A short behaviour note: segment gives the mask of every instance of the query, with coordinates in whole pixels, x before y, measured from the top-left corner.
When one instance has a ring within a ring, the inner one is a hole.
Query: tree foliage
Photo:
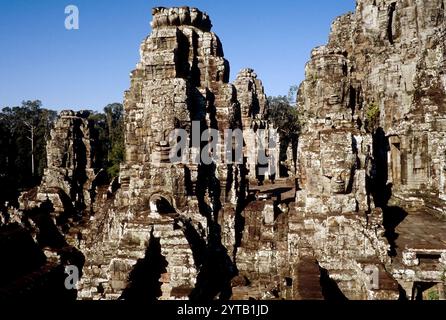
[[[297,140],[299,134],[301,129],[301,125],[299,115],[297,108],[290,105],[288,97],[284,96],[279,96],[275,97],[269,97],[268,119],[272,121],[274,125],[277,129],[280,135],[281,139],[290,143]]]
[[[46,142],[49,136],[51,128],[57,115],[55,111],[42,108],[42,103],[38,100],[33,101],[24,101],[21,106],[9,107],[4,107],[0,113],[0,201],[15,199],[19,191],[35,186],[39,183],[47,164],[46,161]],[[32,153],[34,156],[34,176],[32,165]],[[33,138],[34,146],[34,152],[32,152],[31,138]],[[31,127],[34,129],[31,136]]]
[[[24,101],[21,106],[3,108],[0,113],[0,205],[5,201],[15,201],[21,191],[29,189],[39,184],[47,164],[47,157],[46,146],[50,136],[51,129],[57,117],[57,111],[42,108],[41,100]],[[95,168],[102,168],[106,170],[110,178],[118,176],[120,164],[124,159],[124,114],[122,104],[114,103],[105,107],[103,113],[91,112],[90,119],[94,121],[95,127],[94,138],[97,143],[95,147]],[[33,131],[34,152],[32,152],[31,135],[31,127]],[[34,155],[34,176],[32,172],[32,155]]]
[[[380,109],[379,105],[374,102],[372,102],[372,103],[368,105],[365,111],[365,126],[367,131],[371,133],[375,132],[379,125],[380,115]]]
[[[287,152],[288,146],[292,146],[294,153],[296,152],[298,139],[301,129],[301,120],[297,109],[291,102],[291,97],[294,97],[293,91],[295,91],[295,87],[291,87],[289,96],[283,96],[269,97],[268,99],[269,105],[267,115],[268,119],[273,122],[274,125],[277,129],[280,136],[281,143],[280,148],[280,161],[285,161],[287,157]]]
[[[125,152],[124,141],[124,110],[122,104],[115,103],[109,105],[105,107],[104,111],[106,116],[108,128],[110,146],[108,156],[108,166],[107,171],[110,176],[117,176],[119,173],[119,167],[121,163],[124,159]]]
[[[104,113],[93,112],[90,117],[90,119],[94,120],[98,144],[96,149],[97,167],[106,169],[109,176],[112,178],[119,175],[120,164],[124,161],[125,150],[124,143],[124,112],[123,105],[118,103],[108,104],[104,109]]]

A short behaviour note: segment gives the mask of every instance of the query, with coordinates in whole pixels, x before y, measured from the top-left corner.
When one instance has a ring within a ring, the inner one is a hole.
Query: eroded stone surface
[[[235,86],[228,83],[229,77],[228,61],[224,60],[222,46],[217,36],[210,31],[211,22],[207,16],[195,9],[183,8],[158,8],[153,11],[152,34],[141,44],[141,59],[132,75],[132,85],[125,98],[125,112],[126,162],[122,165],[120,178],[121,188],[114,196],[113,204],[108,211],[99,213],[88,229],[93,230],[100,220],[105,226],[97,235],[103,242],[97,247],[85,244],[87,260],[81,293],[82,298],[99,298],[96,289],[100,280],[106,288],[101,295],[105,298],[115,298],[122,293],[128,284],[130,270],[145,258],[149,235],[160,240],[160,254],[166,262],[166,267],[161,276],[161,299],[187,298],[202,299],[213,298],[216,294],[225,295],[236,270],[232,257],[236,239],[234,228],[236,213],[247,192],[245,166],[226,163],[222,150],[217,155],[218,161],[210,166],[194,163],[194,157],[202,151],[193,147],[187,149],[184,154],[185,162],[179,165],[169,162],[169,154],[175,143],[169,134],[176,129],[184,129],[190,132],[195,129],[192,121],[199,121],[202,133],[207,128],[219,129],[222,141],[225,129],[244,129],[242,120],[250,116],[241,114],[241,102],[244,110],[258,108],[257,101],[263,106],[252,119],[266,122],[262,118],[266,104],[266,97],[261,84],[252,70],[243,70]],[[99,277],[93,271],[103,266],[105,261],[107,271]],[[248,145],[247,149],[259,148],[254,145]]]
[[[418,219],[433,220],[431,232],[441,239],[443,221],[429,215],[444,215],[444,153],[445,138],[442,124],[445,112],[445,85],[443,78],[445,21],[443,0],[420,3],[416,1],[386,1],[358,0],[355,12],[338,18],[333,24],[328,44],[313,51],[311,60],[306,67],[306,79],[300,87],[299,103],[307,119],[306,129],[300,139],[299,154],[299,180],[302,190],[297,193],[297,211],[304,215],[339,212],[350,213],[370,217],[375,215],[374,204],[384,210],[384,220],[377,219],[377,226],[383,225],[386,230],[385,234],[390,243],[390,255],[398,255],[390,261],[386,256],[384,241],[376,242],[374,247],[380,251],[377,255],[390,273],[395,273],[402,254],[407,268],[398,278],[408,296],[412,296],[413,276],[416,272],[411,268],[417,264],[416,252],[428,254],[439,244],[438,239],[434,241],[423,241],[423,231],[413,232]],[[366,124],[376,115],[379,127],[373,135],[368,134]],[[423,281],[435,283],[445,282],[440,272]],[[401,232],[407,233],[401,242],[395,229],[401,222]],[[436,261],[430,261],[440,269],[440,249]],[[367,231],[367,226],[349,233],[354,234]],[[404,243],[406,249],[398,248],[398,243]],[[380,230],[373,238],[380,239]],[[325,267],[330,270],[330,263]]]
[[[444,92],[444,2],[439,0],[423,3],[418,1],[358,0],[356,12],[335,19],[328,45],[314,49],[306,69],[306,78],[300,87],[297,104],[305,123],[299,142],[296,169],[297,183],[270,174],[273,166],[278,166],[278,147],[262,146],[256,138],[264,128],[266,141],[274,134],[265,114],[268,105],[261,81],[252,69],[242,69],[233,85],[229,83],[229,63],[224,59],[222,44],[212,30],[209,16],[193,8],[157,8],[153,10],[152,33],[141,45],[141,59],[132,73],[130,90],[125,93],[125,121],[126,161],[122,165],[119,179],[110,186],[95,186],[88,122],[82,114],[64,112],[53,131],[48,153],[49,167],[38,190],[21,197],[23,208],[36,206],[48,198],[58,213],[67,213],[59,192],[68,195],[68,203],[85,219],[67,223],[62,237],[68,244],[81,250],[86,259],[78,294],[78,299],[192,299],[196,300],[227,299],[393,299],[420,295],[425,283],[444,286],[446,251],[444,232],[445,181]],[[176,129],[185,129],[191,134],[194,120],[200,122],[201,130],[216,128],[223,134],[225,129],[239,129],[244,131],[244,165],[224,162],[222,151],[217,151],[218,161],[210,166],[190,161],[203,150],[189,146],[184,154],[185,163],[170,163],[169,154],[175,144],[169,133]],[[273,163],[268,163],[265,177],[259,179],[257,162],[261,151],[275,156]],[[378,129],[372,133],[366,125],[373,109],[379,110]],[[58,250],[45,250],[46,257],[57,264]],[[29,218],[18,211],[11,216],[19,222]],[[76,143],[81,141],[86,149],[79,150]]]
[[[73,216],[91,213],[95,195],[95,179],[99,170],[95,168],[95,136],[92,121],[88,119],[90,113],[86,111],[75,112],[67,110],[61,112],[51,132],[51,137],[47,144],[47,167],[44,172],[41,185],[36,189],[22,194],[19,200],[22,210],[28,210],[39,206],[49,199],[54,207],[54,216],[65,215],[75,218]]]

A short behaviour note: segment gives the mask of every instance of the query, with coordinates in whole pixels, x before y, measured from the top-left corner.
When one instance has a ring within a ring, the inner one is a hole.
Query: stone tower
[[[149,201],[154,194],[160,194],[168,200],[172,206],[180,210],[187,207],[187,196],[192,196],[197,179],[197,166],[191,158],[200,150],[187,149],[186,154],[189,165],[180,166],[169,163],[169,153],[175,141],[168,140],[172,130],[179,129],[191,130],[191,121],[198,121],[201,125],[201,132],[208,128],[215,128],[221,132],[239,125],[241,121],[234,85],[229,84],[229,63],[224,59],[221,42],[211,30],[212,25],[208,16],[195,8],[153,8],[152,34],[141,44],[141,60],[132,74],[131,87],[125,96],[126,132],[126,162],[122,168],[121,181],[124,190],[128,190],[128,196],[138,200],[138,209],[148,209]],[[225,162],[217,164],[216,177],[222,184],[222,202],[232,191],[225,184],[228,174]]]

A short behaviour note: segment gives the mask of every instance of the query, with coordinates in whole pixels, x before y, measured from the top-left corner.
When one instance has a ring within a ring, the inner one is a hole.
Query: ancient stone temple
[[[65,267],[70,265],[82,271],[84,256],[77,248],[76,231],[71,228],[89,217],[93,212],[93,204],[96,198],[96,183],[99,170],[95,168],[95,138],[92,121],[88,120],[89,112],[61,111],[52,131],[50,139],[47,143],[47,166],[40,186],[24,193],[19,197],[20,209],[9,208],[0,213],[7,217],[7,225],[0,224],[0,250],[3,262],[0,271],[0,301],[21,299],[54,301],[74,299],[78,296],[75,288],[67,288],[63,285],[66,278]],[[70,238],[73,244],[69,245]]]
[[[315,255],[321,266],[329,272],[331,278],[336,280],[343,294],[353,299],[398,298],[397,286],[395,282],[374,292],[368,289],[365,283],[367,268],[379,270],[380,280],[392,277],[386,273],[384,266],[389,260],[387,253],[387,242],[384,236],[382,209],[375,209],[367,188],[367,182],[372,154],[372,136],[358,128],[355,118],[355,110],[350,101],[350,85],[348,75],[348,60],[341,49],[326,47],[319,47],[312,52],[312,58],[306,68],[306,79],[300,87],[298,106],[305,113],[306,125],[299,140],[298,155],[298,188],[296,199],[296,211],[290,223],[298,232],[291,236],[297,255]],[[306,242],[309,248],[304,250]]]
[[[446,199],[445,34],[445,1],[357,0],[356,11],[337,18],[333,24],[328,43],[313,50],[298,94],[297,107],[303,124],[296,155],[289,149],[290,177],[279,175],[280,142],[268,115],[269,104],[261,81],[253,69],[242,69],[232,85],[229,81],[229,62],[225,60],[221,42],[213,32],[210,16],[194,8],[154,8],[151,33],[141,44],[139,61],[131,75],[130,89],[125,93],[125,159],[118,178],[109,185],[101,185],[101,172],[96,163],[94,130],[86,112],[62,111],[48,142],[48,166],[40,187],[23,194],[20,199],[21,210],[11,210],[9,220],[14,222],[14,240],[36,256],[36,265],[20,274],[39,269],[37,284],[44,286],[47,273],[59,280],[64,267],[74,265],[80,269],[81,278],[73,295],[82,300],[119,299],[142,301],[179,299],[201,301],[237,299],[369,299],[410,299],[445,298],[446,248]],[[241,161],[234,161],[237,141],[226,142],[228,129],[242,134]],[[11,230],[0,230],[0,244],[9,245]],[[203,154],[211,157],[212,162],[203,161]],[[5,292],[0,278],[0,295]],[[218,129],[216,136],[209,129]],[[184,148],[176,149],[182,141]]]
[[[198,139],[209,127],[219,131],[219,145],[223,145],[225,129],[252,129],[256,120],[269,130],[269,126],[264,117],[267,101],[260,81],[252,70],[243,70],[234,86],[229,83],[229,65],[223,56],[223,49],[219,39],[211,30],[211,21],[207,15],[193,8],[155,8],[153,12],[152,33],[141,45],[141,60],[132,74],[131,87],[125,96],[125,114],[126,162],[121,166],[120,189],[113,197],[114,202],[110,209],[95,216],[90,230],[96,230],[94,237],[105,242],[98,251],[85,244],[87,261],[80,291],[80,298],[95,298],[100,284],[104,298],[132,298],[140,289],[138,275],[132,271],[147,262],[149,255],[157,255],[162,262],[156,271],[160,280],[160,292],[151,298],[169,299],[178,298],[210,299],[219,294],[230,298],[230,281],[237,271],[232,258],[235,242],[235,218],[243,204],[247,191],[245,162],[252,164],[254,160],[248,156],[247,150],[259,150],[254,137],[245,142],[245,161],[233,164],[226,160],[223,147],[213,151],[217,160],[209,166],[195,160],[203,151],[203,146],[194,144],[194,134],[198,134]],[[170,133],[182,128],[189,133],[182,163],[172,163],[170,156],[176,141]],[[265,143],[264,152],[278,153],[278,146],[269,151],[269,145]],[[262,174],[269,178],[270,164],[266,163],[268,172]],[[156,252],[149,251],[155,242]],[[85,238],[92,239],[92,233]],[[269,138],[268,130],[265,140]]]
[[[65,214],[69,212],[79,215],[91,213],[94,200],[95,186],[94,182],[99,170],[95,168],[95,137],[93,131],[93,122],[87,118],[91,115],[86,111],[75,112],[71,111],[62,111],[51,133],[50,139],[47,144],[47,165],[40,187],[22,195],[20,201],[22,210],[27,210],[39,206],[49,199],[55,208],[55,214]]]
[[[445,98],[445,84],[442,72],[444,61],[445,14],[443,1],[420,3],[416,1],[378,1],[358,0],[356,12],[338,18],[333,24],[329,42],[326,46],[315,49],[306,70],[306,77],[299,94],[299,105],[306,114],[306,129],[300,138],[299,153],[299,186],[302,190],[297,192],[297,209],[303,216],[325,214],[332,215],[342,212],[345,220],[353,212],[353,219],[363,219],[361,233],[376,232],[374,237],[366,236],[375,243],[364,244],[364,253],[355,252],[352,258],[358,262],[358,254],[366,259],[366,251],[373,248],[381,252],[376,254],[409,297],[415,298],[434,285],[439,288],[440,295],[444,295],[444,222],[434,216],[444,216],[444,150],[445,138],[443,125]],[[383,227],[390,246],[391,261],[386,256],[382,238]],[[378,124],[372,131],[367,126],[374,121]],[[322,260],[324,267],[330,270],[330,262]],[[383,220],[378,212],[383,209]],[[421,229],[429,230],[427,236]],[[336,232],[330,232],[330,236],[336,236]],[[341,290],[343,281],[338,281]],[[344,268],[350,263],[343,263]],[[350,239],[349,244],[356,243]]]
[[[237,93],[237,97],[240,104],[243,128],[243,134],[244,138],[246,163],[248,173],[249,181],[254,182],[261,180],[260,183],[272,180],[279,176],[280,144],[279,136],[276,131],[271,122],[266,119],[267,106],[268,102],[262,83],[253,69],[244,69],[239,72],[234,83]],[[271,157],[271,163],[262,163],[260,157],[262,152]],[[265,167],[264,174],[259,178],[259,165]],[[270,140],[275,142],[270,144]]]
[[[168,164],[170,149],[172,145],[169,136],[174,129],[184,129],[191,130],[191,121],[199,121],[204,129],[211,127],[221,130],[237,126],[239,111],[234,87],[229,84],[229,69],[227,61],[223,57],[223,50],[219,39],[214,33],[210,32],[211,24],[209,17],[197,10],[185,8],[169,9],[159,8],[153,10],[152,35],[141,45],[141,61],[133,73],[131,89],[126,93],[125,106],[127,124],[126,129],[126,161],[121,178],[123,188],[129,188],[129,194],[134,193],[143,203],[139,206],[148,209],[150,195],[158,192],[156,188],[162,187],[164,197],[176,208],[182,209],[186,207],[188,193],[186,189],[185,171],[189,171],[190,176],[188,184],[196,184],[197,168],[179,167]],[[217,170],[217,176],[222,182],[226,181],[226,165],[222,164]],[[172,181],[163,181],[163,177],[172,177]],[[226,186],[222,186],[224,200],[226,190]],[[148,176],[142,178],[138,174],[143,172]],[[194,155],[192,150],[186,154],[190,157]],[[230,115],[234,115],[234,119],[230,119]]]

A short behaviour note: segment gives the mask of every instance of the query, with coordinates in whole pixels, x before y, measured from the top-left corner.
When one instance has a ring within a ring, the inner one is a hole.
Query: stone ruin
[[[77,293],[77,299],[106,299],[153,300],[188,299],[202,301],[217,299],[412,299],[427,298],[434,291],[444,300],[446,263],[446,228],[445,217],[446,185],[445,97],[446,79],[444,74],[445,22],[444,0],[423,3],[413,0],[357,0],[356,11],[338,18],[333,23],[328,44],[313,50],[299,91],[297,105],[305,124],[300,135],[294,176],[282,177],[272,169],[279,167],[279,145],[258,144],[260,132],[266,132],[265,141],[273,137],[274,128],[267,117],[268,102],[261,82],[252,69],[241,70],[233,84],[229,83],[229,63],[224,59],[222,43],[213,32],[210,17],[194,8],[153,8],[152,33],[141,45],[141,59],[132,73],[130,90],[125,93],[125,122],[126,160],[121,166],[119,181],[107,187],[99,184],[100,171],[95,166],[92,128],[85,113],[62,112],[48,143],[48,167],[40,187],[21,196],[21,212],[14,213],[21,222],[31,217],[29,210],[51,203],[52,221],[63,239],[64,245],[45,244],[45,258],[56,266],[75,263],[83,270]],[[203,150],[188,143],[183,155],[184,163],[170,163],[169,156],[175,143],[170,134],[174,129],[185,129],[192,141],[193,121],[200,122],[200,134],[207,129],[240,129],[244,132],[243,164],[225,163],[222,152],[211,166],[191,161]],[[258,157],[262,152],[273,156],[264,175],[259,176]],[[42,226],[38,224],[32,228],[35,242],[43,248],[43,240],[37,237]],[[372,118],[376,116],[377,128],[370,129]]]
[[[95,181],[100,170],[95,169],[95,139],[92,121],[88,119],[89,111],[81,111],[76,113],[72,111],[61,111],[53,129],[47,145],[47,167],[44,172],[41,184],[38,188],[22,194],[19,200],[22,210],[27,210],[40,205],[49,199],[53,205],[55,215],[62,215],[75,212],[80,213],[90,214],[94,200]]]
[[[207,15],[195,9],[183,8],[166,9],[157,7],[153,10],[152,33],[141,45],[141,60],[132,74],[131,87],[125,95],[125,116],[126,160],[121,169],[119,190],[114,196],[110,209],[95,215],[85,237],[86,264],[79,294],[80,298],[98,298],[98,285],[102,287],[102,296],[106,298],[132,297],[138,290],[138,279],[133,279],[133,271],[154,253],[164,262],[159,266],[160,291],[156,298],[165,299],[212,299],[218,294],[230,298],[230,282],[237,271],[233,260],[236,238],[234,227],[248,193],[247,176],[254,180],[270,181],[269,173],[262,178],[255,174],[257,153],[251,150],[262,151],[254,144],[257,127],[245,142],[244,164],[227,164],[222,154],[218,154],[218,161],[211,165],[196,164],[192,159],[203,151],[191,146],[184,151],[185,164],[172,164],[168,157],[175,142],[169,134],[176,129],[188,130],[192,139],[193,121],[200,123],[200,133],[209,128],[217,129],[223,135],[225,129],[252,129],[257,122],[267,133],[266,140],[273,126],[264,118],[267,102],[261,82],[251,69],[242,70],[234,85],[229,83],[229,63],[224,59],[222,45],[218,37],[210,31],[211,23]],[[279,144],[275,148],[264,150],[279,160]],[[156,243],[159,252],[148,252],[149,243]],[[89,240],[99,247],[90,247]],[[254,172],[249,176],[247,166]]]
[[[92,121],[88,120],[89,113],[85,111],[75,112],[62,110],[52,130],[50,139],[47,143],[47,166],[40,186],[23,193],[19,198],[20,208],[2,208],[2,218],[6,218],[0,232],[0,249],[3,261],[9,261],[0,268],[0,299],[19,299],[60,300],[77,298],[76,290],[68,290],[63,286],[66,276],[64,267],[70,265],[82,270],[84,255],[77,248],[75,243],[72,247],[67,241],[72,226],[78,224],[93,213],[93,205],[95,198],[96,183],[101,170],[95,168],[95,138]]]
[[[260,184],[270,181],[274,182],[275,177],[279,175],[280,149],[280,136],[276,133],[272,137],[274,128],[271,123],[265,116],[268,106],[268,101],[261,80],[257,76],[253,69],[244,69],[239,72],[234,83],[237,93],[237,97],[240,104],[241,110],[242,127],[244,132],[246,164],[249,181],[254,183],[259,180],[258,164],[261,163],[258,150],[263,150],[262,146],[268,146],[268,139],[273,138],[276,143],[272,148],[268,148],[268,154],[273,156],[272,161],[265,175],[261,178]],[[260,136],[262,131],[260,130],[264,130],[265,137]]]
[[[324,213],[329,216],[336,212],[350,213],[356,212],[354,219],[362,215],[362,233],[373,231],[378,235],[384,233],[390,247],[387,258],[384,242],[375,242],[374,246],[366,245],[365,250],[374,247],[380,260],[388,275],[397,280],[400,288],[408,297],[415,298],[431,287],[438,287],[439,295],[444,297],[444,258],[445,250],[443,181],[445,177],[445,137],[443,124],[445,115],[445,79],[442,71],[444,67],[445,5],[442,0],[423,3],[415,1],[378,1],[358,0],[356,11],[338,18],[333,24],[328,44],[313,51],[311,60],[306,67],[306,79],[300,87],[298,107],[304,112],[307,126],[299,141],[298,179],[301,190],[296,193],[297,210],[307,220],[309,215]],[[323,258],[319,260],[335,279],[339,257],[332,261],[325,255],[327,261]],[[375,107],[378,111],[378,128],[373,134],[369,134],[366,126]],[[362,265],[364,257],[353,259]],[[344,286],[341,280],[337,280],[340,289]],[[346,277],[344,269],[338,277]],[[348,243],[356,245],[352,239]]]

